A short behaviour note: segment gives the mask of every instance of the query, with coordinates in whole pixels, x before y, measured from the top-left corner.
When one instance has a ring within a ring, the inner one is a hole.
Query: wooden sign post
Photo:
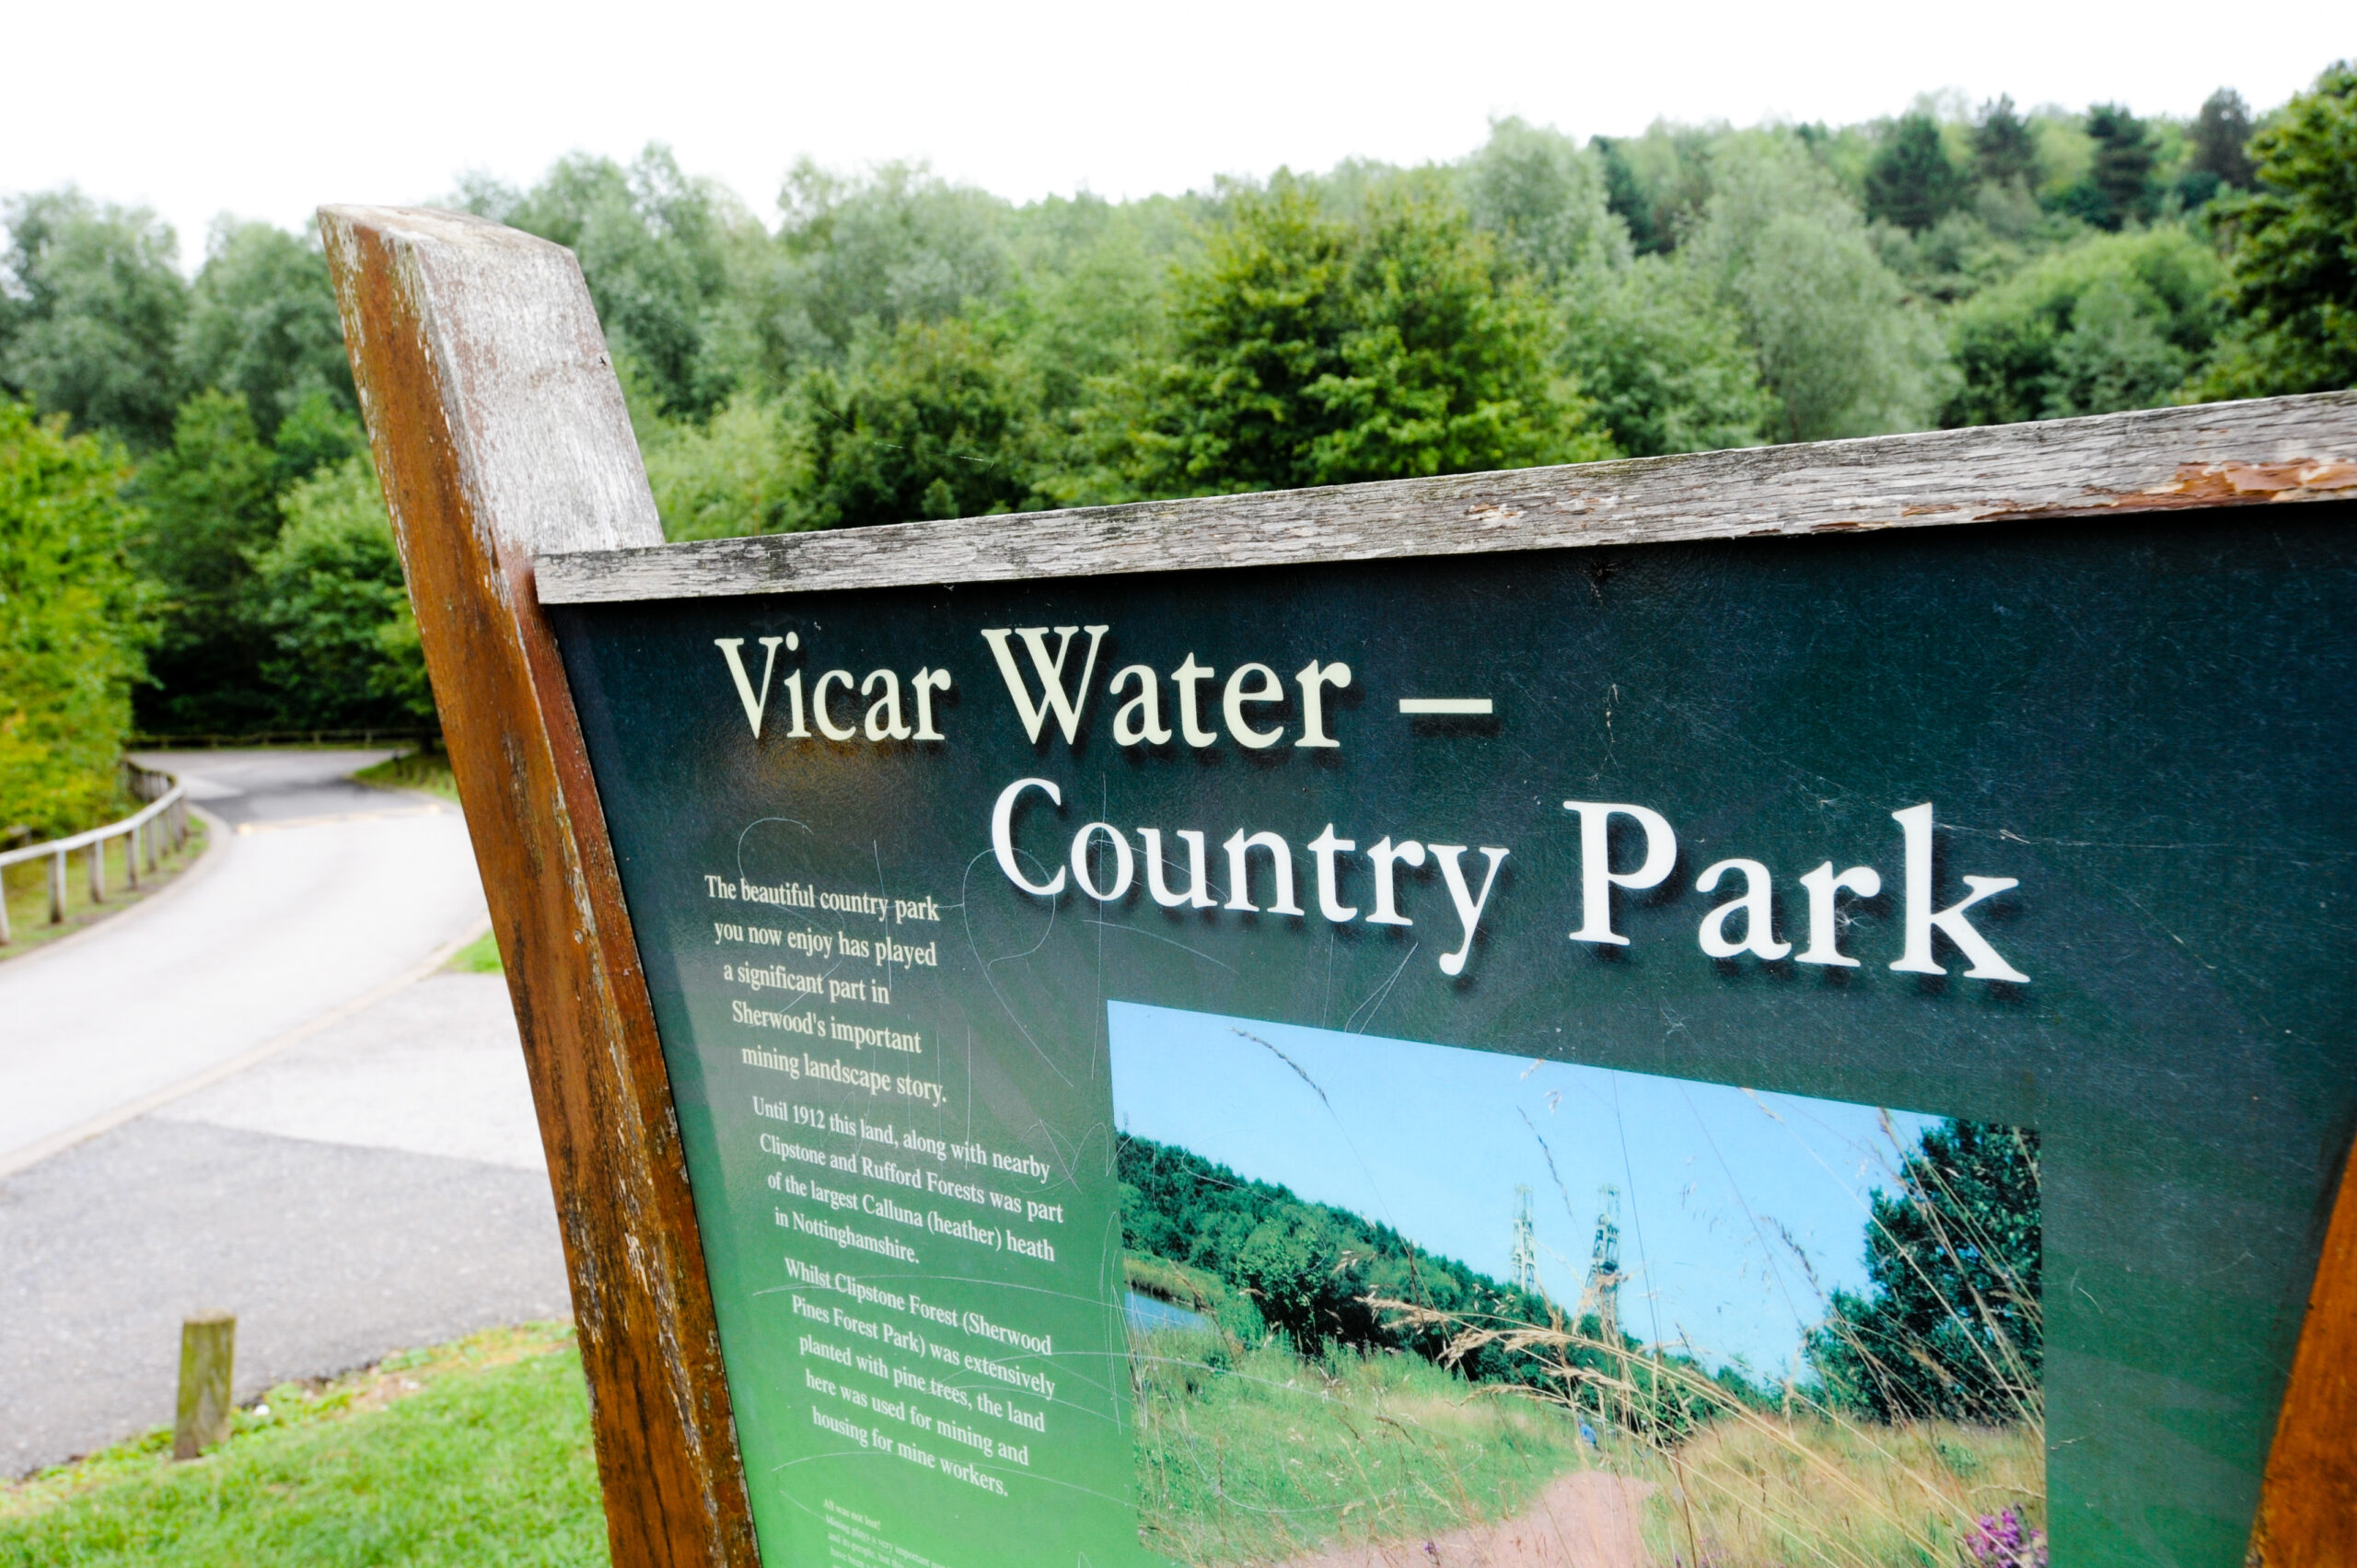
[[[1480,1553],[1587,1528],[1622,1559],[1719,1556],[1713,1434],[1748,1433],[1840,1495],[1774,1502],[1787,1551],[1875,1529],[1927,1561],[2328,1564],[2357,1534],[2357,1201],[2337,1202],[2357,1124],[2357,393],[2026,425],[811,535],[665,545],[599,327],[568,251],[445,212],[335,207],[321,215],[363,402],[527,1050],[569,1265],[618,1563],[1329,1563],[1343,1550]]]

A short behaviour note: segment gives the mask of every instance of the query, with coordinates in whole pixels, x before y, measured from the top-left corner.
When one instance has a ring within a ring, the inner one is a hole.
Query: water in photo
[[[1594,1562],[1618,1568],[1806,1562],[2022,1568],[2045,1562],[2038,1144],[2034,1132],[1898,1110],[1385,1039],[1116,1003],[1111,1035],[1143,1542],[1158,1556],[1194,1566]]]

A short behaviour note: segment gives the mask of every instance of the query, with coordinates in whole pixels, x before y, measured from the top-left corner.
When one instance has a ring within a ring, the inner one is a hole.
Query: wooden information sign
[[[321,215],[357,377],[531,1069],[570,1268],[616,1562],[900,1565],[1544,1562],[2330,1563],[2357,1538],[2357,1208],[2337,1197],[2355,1130],[2357,394],[2338,394],[1981,430],[802,536],[664,546],[612,369],[570,253],[488,223],[435,212],[331,207]]]

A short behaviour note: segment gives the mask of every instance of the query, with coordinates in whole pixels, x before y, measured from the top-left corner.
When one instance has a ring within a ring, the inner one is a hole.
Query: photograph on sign
[[[2332,506],[2246,526],[2185,517],[1371,563],[551,606],[662,1040],[756,1533],[772,1561],[994,1568],[1047,1563],[1318,1566],[1456,1557],[1548,1562],[1537,1537],[1585,1532],[1614,1562],[2107,1561],[2128,1548],[2201,1562],[2247,1535],[2357,1092],[2343,958],[2357,838],[2346,779],[2357,563]]]
[[[2038,1382],[2038,1228],[2036,1133],[1818,1099],[1353,1034],[1115,1004],[1112,1051],[1143,1532],[1149,1545],[1189,1565],[1311,1562],[1343,1540],[1406,1548],[1450,1534],[1469,1561],[1516,1562],[1515,1541],[1567,1540],[1608,1562],[1695,1560],[1677,1493],[1690,1487],[1716,1537],[1739,1522],[1783,1553],[1924,1546],[1926,1509],[2040,1529],[2046,1514]],[[1805,1481],[1774,1510],[1755,1509],[1754,1471],[1763,1458]],[[1891,1414],[1948,1413],[1894,1434]]]

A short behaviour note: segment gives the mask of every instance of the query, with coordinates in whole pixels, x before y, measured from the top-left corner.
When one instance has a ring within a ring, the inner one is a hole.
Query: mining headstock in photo
[[[357,377],[530,1066],[569,1260],[615,1561],[625,1563],[1150,1564],[2332,1563],[2357,1527],[2357,1204],[2339,1201],[2357,1119],[2351,979],[2357,394],[2330,394],[1908,436],[667,546],[594,312],[569,252],[482,220],[432,211],[331,207],[321,216]]]

